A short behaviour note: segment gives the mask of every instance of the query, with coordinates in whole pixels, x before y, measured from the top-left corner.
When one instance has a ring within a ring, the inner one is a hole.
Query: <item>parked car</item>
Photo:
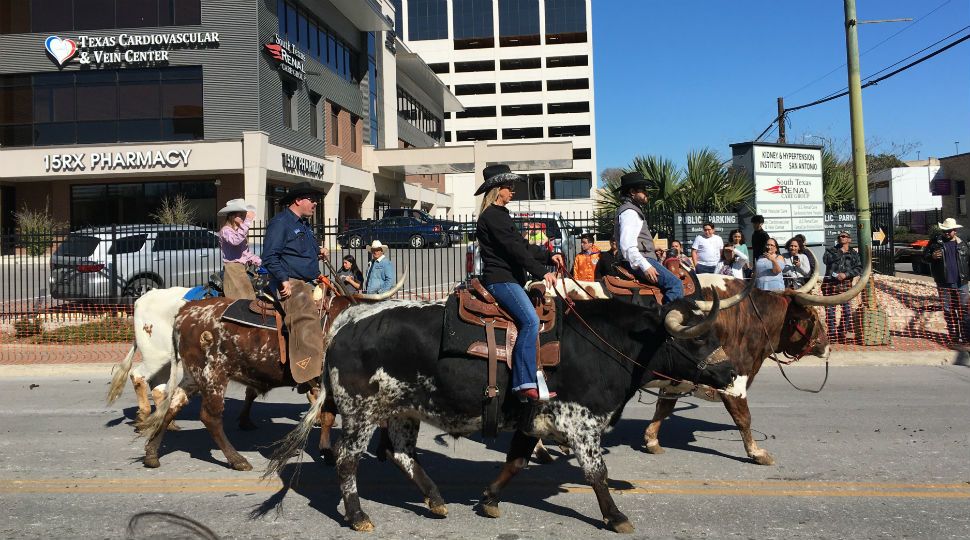
[[[379,220],[366,222],[354,228],[349,229],[337,235],[337,242],[344,248],[356,249],[365,247],[376,239],[388,245],[404,245],[415,249],[419,249],[427,246],[447,246],[454,242],[458,242],[461,238],[457,231],[449,232],[442,223],[434,222],[430,223],[414,217],[386,217]]]
[[[390,208],[384,210],[381,220],[374,220],[370,219],[362,220],[356,219],[348,220],[345,226],[345,232],[374,227],[378,221],[385,220],[392,218],[412,218],[419,223],[432,226],[436,225],[440,226],[441,230],[448,233],[445,244],[434,242],[434,245],[448,246],[452,243],[461,241],[462,232],[457,221],[435,218],[423,210],[410,208]],[[378,237],[378,239],[385,240],[382,238]]]
[[[929,243],[929,239],[921,239],[904,246],[897,246],[894,255],[894,263],[901,263],[910,262],[912,266],[912,270],[914,274],[919,274],[928,275],[930,272],[929,264],[922,260],[923,251]]]
[[[113,228],[108,227],[86,228],[71,232],[50,258],[50,295],[56,299],[110,299],[114,293],[125,299],[135,299],[151,289],[178,286],[191,287],[206,283],[208,276],[222,268],[218,236],[210,230],[200,227],[184,225],[126,225]]]
[[[513,221],[520,233],[526,236],[532,244],[542,244],[551,251],[563,253],[567,266],[572,261],[578,251],[579,241],[578,237],[583,232],[581,228],[575,226],[556,212],[521,212],[512,214]],[[481,259],[478,250],[478,241],[471,241],[466,248],[466,269],[467,279],[481,275],[482,269]]]

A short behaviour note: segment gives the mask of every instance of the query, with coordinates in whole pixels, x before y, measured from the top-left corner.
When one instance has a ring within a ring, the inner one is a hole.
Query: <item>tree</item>
[[[851,160],[840,158],[828,147],[823,147],[822,152],[823,196],[826,209],[840,207],[855,200],[855,186],[853,169]]]
[[[878,171],[894,168],[907,166],[897,155],[884,153],[881,153],[877,155],[867,154],[866,159],[867,171],[868,175]]]

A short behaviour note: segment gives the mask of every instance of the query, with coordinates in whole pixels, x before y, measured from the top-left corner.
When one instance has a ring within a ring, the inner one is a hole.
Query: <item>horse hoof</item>
[[[329,448],[324,448],[319,450],[319,454],[322,459],[324,464],[328,466],[336,466],[336,459],[335,454],[333,450]]]
[[[616,522],[608,522],[607,525],[610,529],[617,533],[624,534],[631,534],[635,532],[635,527],[627,520]]]
[[[231,463],[232,468],[238,471],[251,471],[253,468],[251,464],[246,460],[242,460],[242,461]]]
[[[764,451],[760,453],[749,456],[754,460],[755,463],[760,465],[771,466],[775,465],[775,461],[773,457],[768,453]]]
[[[652,443],[647,443],[646,448],[646,452],[650,454],[659,455],[665,453],[665,449],[656,442]]]
[[[173,421],[174,422],[170,422],[167,428],[168,431],[180,431],[181,427],[178,425]]]
[[[151,457],[147,456],[143,459],[143,463],[146,468],[160,468],[160,463],[158,457]]]
[[[433,502],[428,499],[425,499],[425,502],[428,506],[430,510],[434,515],[442,517],[446,517],[448,514],[448,509],[446,505],[443,501],[439,501]]]

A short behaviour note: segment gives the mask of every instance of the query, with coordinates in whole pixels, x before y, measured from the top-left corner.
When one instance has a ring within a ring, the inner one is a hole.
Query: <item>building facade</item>
[[[952,217],[965,228],[970,228],[970,211],[967,200],[967,187],[970,183],[970,153],[964,153],[945,157],[939,158],[941,169],[936,179],[931,182],[931,189],[935,196],[940,194],[944,218]]]
[[[868,175],[870,195],[870,201],[876,203],[893,203],[894,220],[898,223],[898,216],[901,211],[908,211],[912,212],[932,210],[942,208],[942,201],[941,196],[933,194],[931,190],[934,180],[941,178],[939,160],[932,159],[906,162],[907,167],[895,167],[874,172]]]
[[[542,169],[525,172],[529,180],[516,190],[514,205],[520,209],[576,211],[592,211],[596,182],[595,111],[594,105],[591,9],[590,0],[395,0],[395,31],[411,50],[419,54],[462,102],[465,110],[449,114],[443,137],[446,145],[460,145],[475,141],[528,142],[572,140],[573,165],[567,170]],[[469,214],[477,212],[474,176],[448,175],[446,191],[454,195],[454,213]]]
[[[215,223],[217,209],[228,199],[243,197],[257,206],[260,221],[280,210],[279,200],[293,184],[309,180],[324,196],[317,219],[371,218],[382,206],[408,206],[449,213],[453,199],[434,183],[440,179],[381,173],[380,148],[433,147],[440,140],[446,113],[462,107],[427,65],[412,57],[398,66],[401,43],[391,33],[394,9],[389,0],[0,0],[0,109],[0,230],[14,228],[13,210],[50,208],[55,217],[76,227],[148,222],[163,200],[179,194],[187,198],[202,223]],[[396,103],[403,88],[423,113],[411,121],[400,121]]]

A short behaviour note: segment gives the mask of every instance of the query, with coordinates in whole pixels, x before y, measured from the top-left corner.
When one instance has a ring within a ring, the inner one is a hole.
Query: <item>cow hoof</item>
[[[238,471],[251,471],[253,468],[251,464],[244,459],[241,461],[231,463],[232,468]]]
[[[756,464],[768,466],[772,466],[775,465],[775,460],[768,452],[764,451],[760,451],[759,453],[752,454],[750,456]]]
[[[428,506],[431,512],[435,515],[441,517],[446,517],[448,514],[448,509],[446,505],[443,500],[432,501],[426,498],[425,502]]]
[[[501,510],[497,503],[482,503],[481,508],[482,513],[485,517],[494,518],[500,518],[502,514]]]
[[[171,421],[167,427],[168,432],[169,431],[180,431],[182,428],[173,421],[172,423]]]
[[[143,463],[146,468],[160,468],[160,462],[158,457],[144,456]]]
[[[549,464],[554,462],[554,459],[545,447],[540,447],[536,449],[534,456],[536,462],[540,464]]]
[[[617,533],[624,534],[631,534],[635,532],[635,527],[627,520],[621,520],[623,521],[613,522],[607,521],[606,525],[613,531]]]
[[[323,448],[319,450],[319,454],[323,461],[325,465],[330,466],[336,466],[336,461],[335,452],[330,448]]]
[[[362,512],[358,512],[354,517],[349,519],[352,530],[359,532],[372,532],[375,530],[375,526],[367,515]]]
[[[665,453],[665,449],[661,446],[660,446],[659,442],[648,442],[646,446],[646,453],[657,455]]]

